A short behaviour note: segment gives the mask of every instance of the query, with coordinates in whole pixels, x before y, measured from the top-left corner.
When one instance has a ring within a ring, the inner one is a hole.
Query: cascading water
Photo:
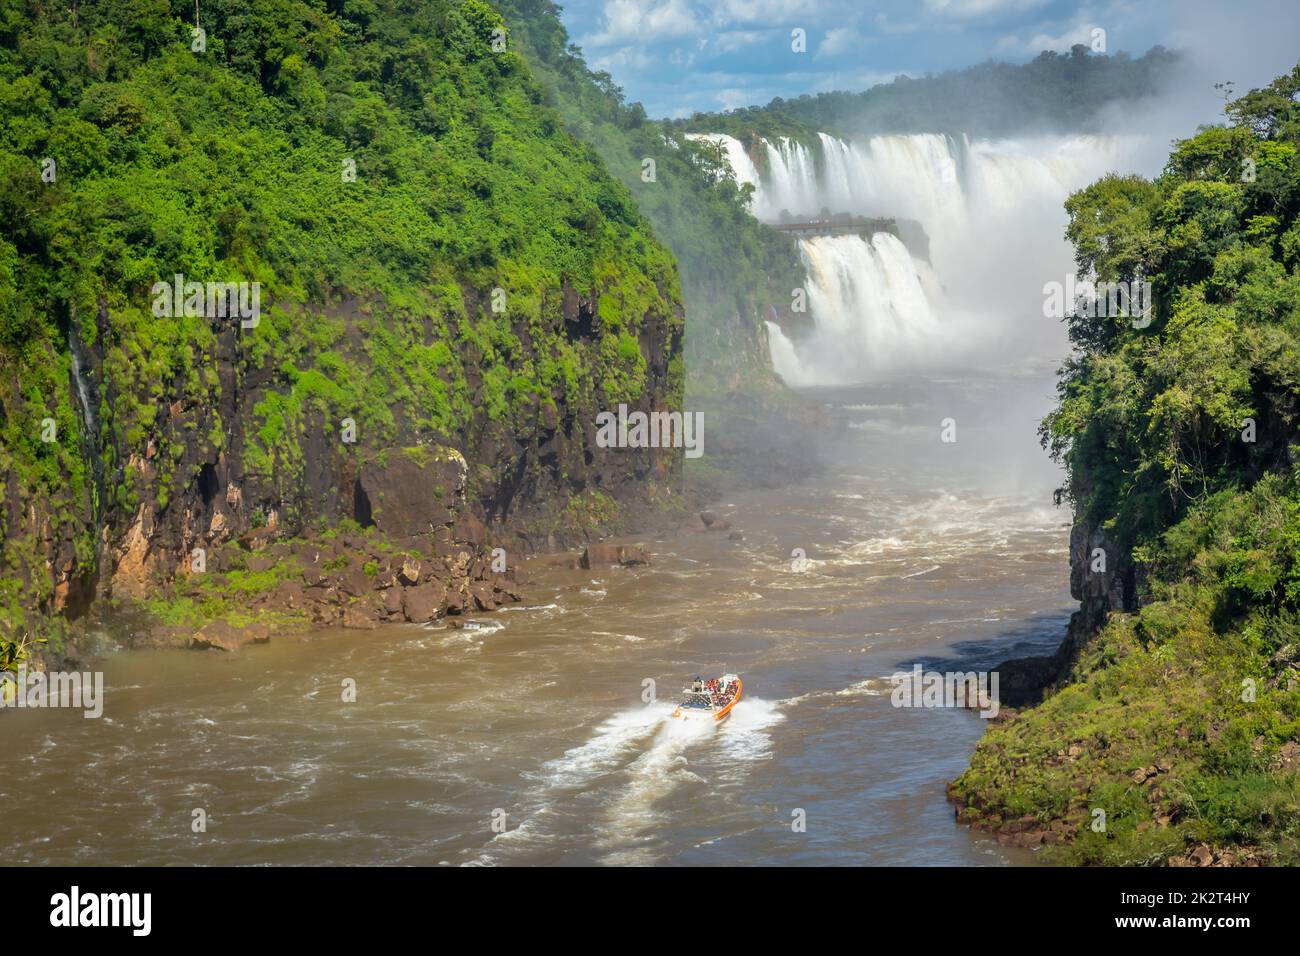
[[[861,377],[861,371],[912,364],[925,359],[925,352],[942,332],[914,262],[904,244],[891,233],[878,232],[867,241],[856,235],[809,238],[801,242],[800,251],[810,280],[808,292],[809,306],[820,334],[808,344],[806,360],[841,382]]]
[[[909,248],[893,234],[821,236],[798,240],[809,278],[807,296],[813,329],[791,337],[773,324],[768,331],[774,368],[794,385],[859,382],[886,370],[1001,357],[1012,343],[1021,357],[1036,350],[1052,360],[1064,350],[1061,327],[1041,320],[1042,284],[1072,272],[1071,255],[1062,237],[1065,221],[1062,204],[1068,193],[1112,169],[1131,167],[1139,142],[1133,138],[1089,136],[986,141],[936,134],[886,135],[851,143],[823,133],[815,150],[793,140],[757,141],[759,164],[740,141],[722,134],[699,135],[721,146],[739,181],[755,184],[752,212],[763,222],[821,218],[824,211],[914,221],[925,231],[929,249]],[[903,222],[899,235],[911,242]]]
[[[100,454],[98,422],[96,412],[87,378],[87,357],[80,337],[75,306],[71,310],[67,339],[72,377],[81,409],[84,431],[83,438],[92,467],[93,483],[92,507],[96,533],[94,539],[97,555],[101,542],[101,505],[104,495],[103,463]]]
[[[73,330],[69,330],[68,341],[72,373],[81,408],[83,421],[88,437],[93,441],[97,432],[93,408],[89,390],[85,375],[85,364],[79,339]]]

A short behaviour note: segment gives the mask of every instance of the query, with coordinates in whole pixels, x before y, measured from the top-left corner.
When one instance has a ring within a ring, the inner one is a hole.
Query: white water
[[[814,329],[793,339],[775,327],[768,328],[773,365],[792,385],[840,384],[869,380],[882,371],[1021,359],[1055,360],[1066,350],[1062,326],[1041,317],[1042,287],[1046,281],[1063,281],[1074,265],[1062,234],[1067,220],[1062,205],[1069,193],[1111,171],[1130,172],[1140,164],[1141,139],[1097,136],[978,141],[935,134],[888,135],[851,143],[820,133],[821,163],[807,147],[787,140],[759,142],[762,163],[756,164],[740,141],[721,134],[703,137],[720,144],[739,181],[754,183],[753,213],[762,221],[819,218],[825,212],[915,220],[928,237],[928,263],[919,244],[909,251],[892,235],[820,237],[800,240],[800,251],[809,275],[808,304]]]

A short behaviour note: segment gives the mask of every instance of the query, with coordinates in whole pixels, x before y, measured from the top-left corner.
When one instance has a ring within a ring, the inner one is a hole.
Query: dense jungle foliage
[[[145,500],[160,509],[195,477],[177,465],[197,448],[219,454],[234,425],[214,414],[224,388],[213,357],[228,331],[201,317],[153,315],[151,285],[181,272],[189,279],[260,282],[263,314],[257,328],[238,330],[238,372],[267,390],[242,453],[249,471],[291,477],[303,467],[305,421],[350,418],[375,445],[404,425],[418,437],[464,448],[495,433],[519,434],[560,404],[635,402],[644,386],[647,357],[638,338],[647,312],[682,322],[676,266],[623,185],[606,173],[598,155],[572,137],[513,47],[502,15],[482,0],[107,0],[95,3],[0,0],[0,522],[0,632],[11,638],[34,608],[49,609],[49,556],[70,543],[78,568],[94,564],[105,527],[118,531]],[[589,341],[557,334],[564,286],[598,300],[597,328]],[[77,349],[98,356],[88,410],[79,402],[72,372]],[[677,355],[670,398],[680,403],[682,367]],[[505,291],[504,310],[490,308],[494,288]],[[148,459],[154,479],[129,463]]]
[[[1067,203],[1079,274],[1109,281],[1151,281],[1156,297],[1152,321],[1075,316],[1069,323],[1075,354],[1061,372],[1059,405],[1043,424],[1043,441],[1069,468],[1069,497],[1083,526],[1100,530],[1119,555],[1131,555],[1136,600],[1085,646],[1065,684],[1039,706],[988,732],[956,791],[992,819],[1072,820],[1080,834],[1063,856],[1076,862],[1148,863],[1176,857],[1197,844],[1231,856],[1300,863],[1300,390],[1300,72],[1294,72],[1228,103],[1226,125],[1209,127],[1178,143],[1158,179],[1110,176],[1072,195]],[[1091,826],[1095,809],[1106,811],[1104,832]]]
[[[750,187],[738,185],[721,151],[711,144],[686,139],[674,125],[648,118],[640,103],[628,103],[608,73],[590,70],[561,23],[557,5],[548,0],[503,0],[497,5],[505,12],[535,73],[547,86],[550,97],[574,134],[594,146],[612,174],[625,184],[660,239],[670,247],[679,264],[688,314],[687,347],[691,389],[707,389],[713,383],[732,389],[738,384],[729,374],[742,367],[750,374],[744,386],[756,390],[772,380],[764,345],[753,317],[769,307],[789,309],[792,289],[804,283],[804,273],[793,241],[759,224],[748,211]],[[646,159],[655,162],[652,182],[642,177]]]

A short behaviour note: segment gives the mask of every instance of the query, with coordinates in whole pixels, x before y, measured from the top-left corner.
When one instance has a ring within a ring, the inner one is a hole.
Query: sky
[[[1239,92],[1267,82],[1300,59],[1300,0],[1101,0],[1084,3],[1052,0],[560,0],[565,26],[593,69],[608,71],[632,101],[641,101],[651,116],[673,118],[769,102],[773,98],[835,90],[860,91],[904,73],[912,78],[993,60],[1025,62],[1044,50],[1066,51],[1077,42],[1110,54],[1122,50],[1137,57],[1157,43],[1199,57],[1205,84],[1233,79]],[[792,30],[804,30],[805,51],[794,52]]]

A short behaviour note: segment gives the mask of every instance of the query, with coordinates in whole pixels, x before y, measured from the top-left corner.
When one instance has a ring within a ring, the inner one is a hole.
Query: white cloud
[[[731,110],[741,106],[745,106],[751,103],[752,91],[729,88],[717,92],[716,97],[724,110]]]
[[[1000,52],[1009,53],[1036,54],[1046,50],[1050,50],[1062,52],[1067,51],[1075,44],[1091,45],[1093,41],[1093,31],[1101,29],[1096,23],[1080,21],[1058,33],[1039,32],[1025,41],[1014,35],[1003,36],[997,43],[997,48]]]
[[[738,31],[726,31],[716,34],[712,44],[712,49],[718,53],[729,53],[757,43],[766,38],[767,34],[760,31],[740,30]]]
[[[595,47],[608,46],[630,41],[644,43],[680,37],[700,32],[703,28],[690,4],[685,0],[608,0],[604,7],[602,27],[599,32],[585,38],[585,43]]]
[[[814,0],[723,0],[714,4],[714,21],[719,24],[742,23],[761,23],[773,25],[783,25],[789,22],[790,18],[797,15],[809,15],[817,12],[819,4]]]
[[[642,70],[651,66],[656,62],[656,58],[646,53],[642,48],[633,46],[625,46],[595,58],[591,62],[592,68],[614,74],[621,70]]]
[[[819,58],[823,56],[832,57],[859,49],[872,41],[865,37],[853,27],[836,27],[827,32],[824,38],[817,46],[815,55]]]
[[[926,0],[926,5],[932,12],[962,19],[975,19],[990,16],[1000,16],[1011,13],[1020,13],[1043,5],[1047,0]]]

